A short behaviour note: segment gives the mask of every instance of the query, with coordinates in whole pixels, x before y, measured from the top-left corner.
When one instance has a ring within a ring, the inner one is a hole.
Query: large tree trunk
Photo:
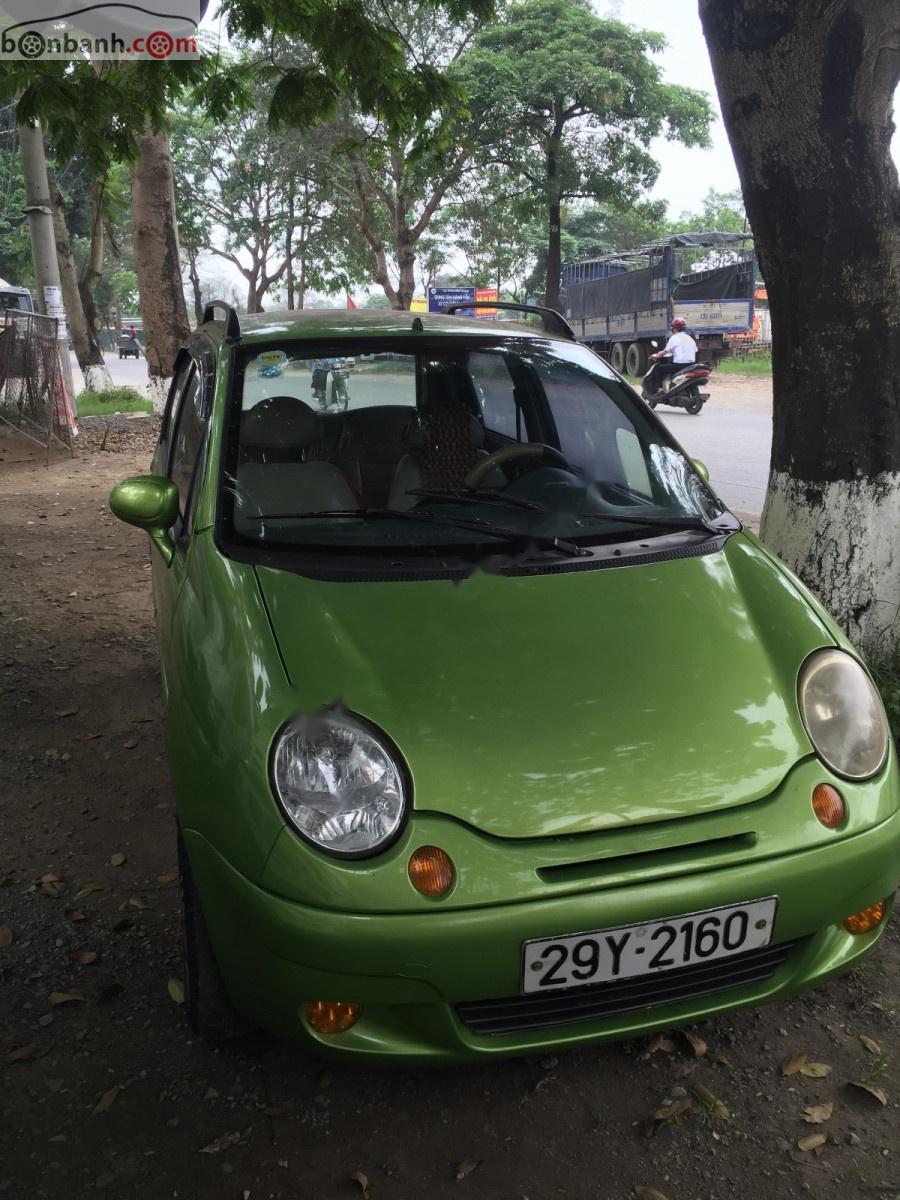
[[[168,138],[164,132],[154,133],[149,122],[136,138],[139,151],[132,178],[133,248],[149,374],[149,392],[155,411],[162,411],[171,379],[175,357],[190,333],[182,285],[174,200],[172,166]]]
[[[104,189],[101,182],[94,180],[91,185],[91,233],[88,258],[78,283],[78,288],[87,328],[88,335],[102,360],[99,338],[102,323],[95,301],[96,289],[103,275],[104,241],[103,221],[104,215]]]
[[[50,188],[53,222],[63,301],[70,333],[76,356],[83,375],[86,389],[90,391],[100,391],[114,387],[106,365],[98,339],[88,325],[79,290],[78,278],[65,216],[63,201],[58,185],[51,178]]]
[[[723,110],[768,291],[773,333],[774,426],[770,480],[761,529],[764,540],[816,592],[850,636],[875,658],[897,653],[900,622],[900,188],[890,153],[892,96],[900,78],[900,4],[888,0],[701,0],[700,9]]]

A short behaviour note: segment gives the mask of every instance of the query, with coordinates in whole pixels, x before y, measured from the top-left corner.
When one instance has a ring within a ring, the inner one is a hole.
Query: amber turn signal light
[[[453,886],[455,875],[453,864],[449,856],[440,848],[433,846],[425,846],[416,850],[410,858],[408,866],[408,873],[411,883],[421,894],[432,897],[440,897],[448,893]]]
[[[880,924],[885,918],[887,907],[887,902],[882,900],[855,914],[851,915],[844,919],[843,924],[844,928],[852,934],[859,935],[869,932]]]
[[[842,825],[846,816],[846,808],[843,798],[836,788],[826,783],[820,783],[813,789],[811,801],[814,812],[818,820],[826,827],[830,829],[835,829]]]
[[[354,1002],[341,1002],[318,1000],[307,1003],[305,1010],[306,1021],[314,1032],[327,1035],[341,1033],[352,1027],[359,1019],[361,1012],[361,1004]]]

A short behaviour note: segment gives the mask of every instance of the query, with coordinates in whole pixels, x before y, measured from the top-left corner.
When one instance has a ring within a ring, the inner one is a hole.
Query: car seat
[[[290,514],[331,510],[358,510],[357,499],[342,473],[333,463],[316,460],[314,456],[323,440],[319,417],[310,406],[295,397],[280,396],[265,399],[243,414],[240,439],[241,457],[237,469],[237,498],[235,524],[240,531],[243,516],[245,525],[258,529],[252,518],[262,515]]]
[[[403,437],[408,450],[396,467],[388,499],[388,508],[408,509],[417,503],[417,497],[408,493],[416,489],[457,490],[466,488],[466,477],[479,460],[488,456],[482,448],[485,432],[483,424],[474,414],[472,405],[464,398],[471,390],[468,376],[458,369],[452,370],[432,371],[426,378],[426,395],[413,420],[406,428]],[[506,479],[498,470],[482,482],[482,486],[501,486]]]

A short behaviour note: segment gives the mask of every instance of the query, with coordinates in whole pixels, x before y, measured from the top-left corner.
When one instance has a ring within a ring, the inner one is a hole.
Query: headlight
[[[363,856],[386,848],[401,829],[407,804],[403,774],[395,753],[386,746],[387,739],[353,716],[336,710],[311,717],[299,716],[283,729],[272,751],[272,776],[275,790],[286,814],[301,835],[316,846],[336,856],[351,857]]]
[[[852,780],[868,779],[880,769],[887,757],[889,736],[886,718],[877,690],[860,664],[845,652],[835,649],[816,651],[807,658],[800,671],[798,693],[800,712],[813,747],[823,762],[837,774]]]

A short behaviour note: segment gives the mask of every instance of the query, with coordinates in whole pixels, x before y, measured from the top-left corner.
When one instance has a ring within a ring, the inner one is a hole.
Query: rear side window
[[[517,410],[515,398],[514,383],[502,354],[473,352],[468,356],[468,369],[476,389],[486,428],[514,440],[521,440],[517,426]]]
[[[196,468],[203,442],[206,424],[202,406],[203,391],[196,367],[192,364],[177,411],[173,413],[174,424],[169,471],[169,476],[179,489],[183,533]]]

